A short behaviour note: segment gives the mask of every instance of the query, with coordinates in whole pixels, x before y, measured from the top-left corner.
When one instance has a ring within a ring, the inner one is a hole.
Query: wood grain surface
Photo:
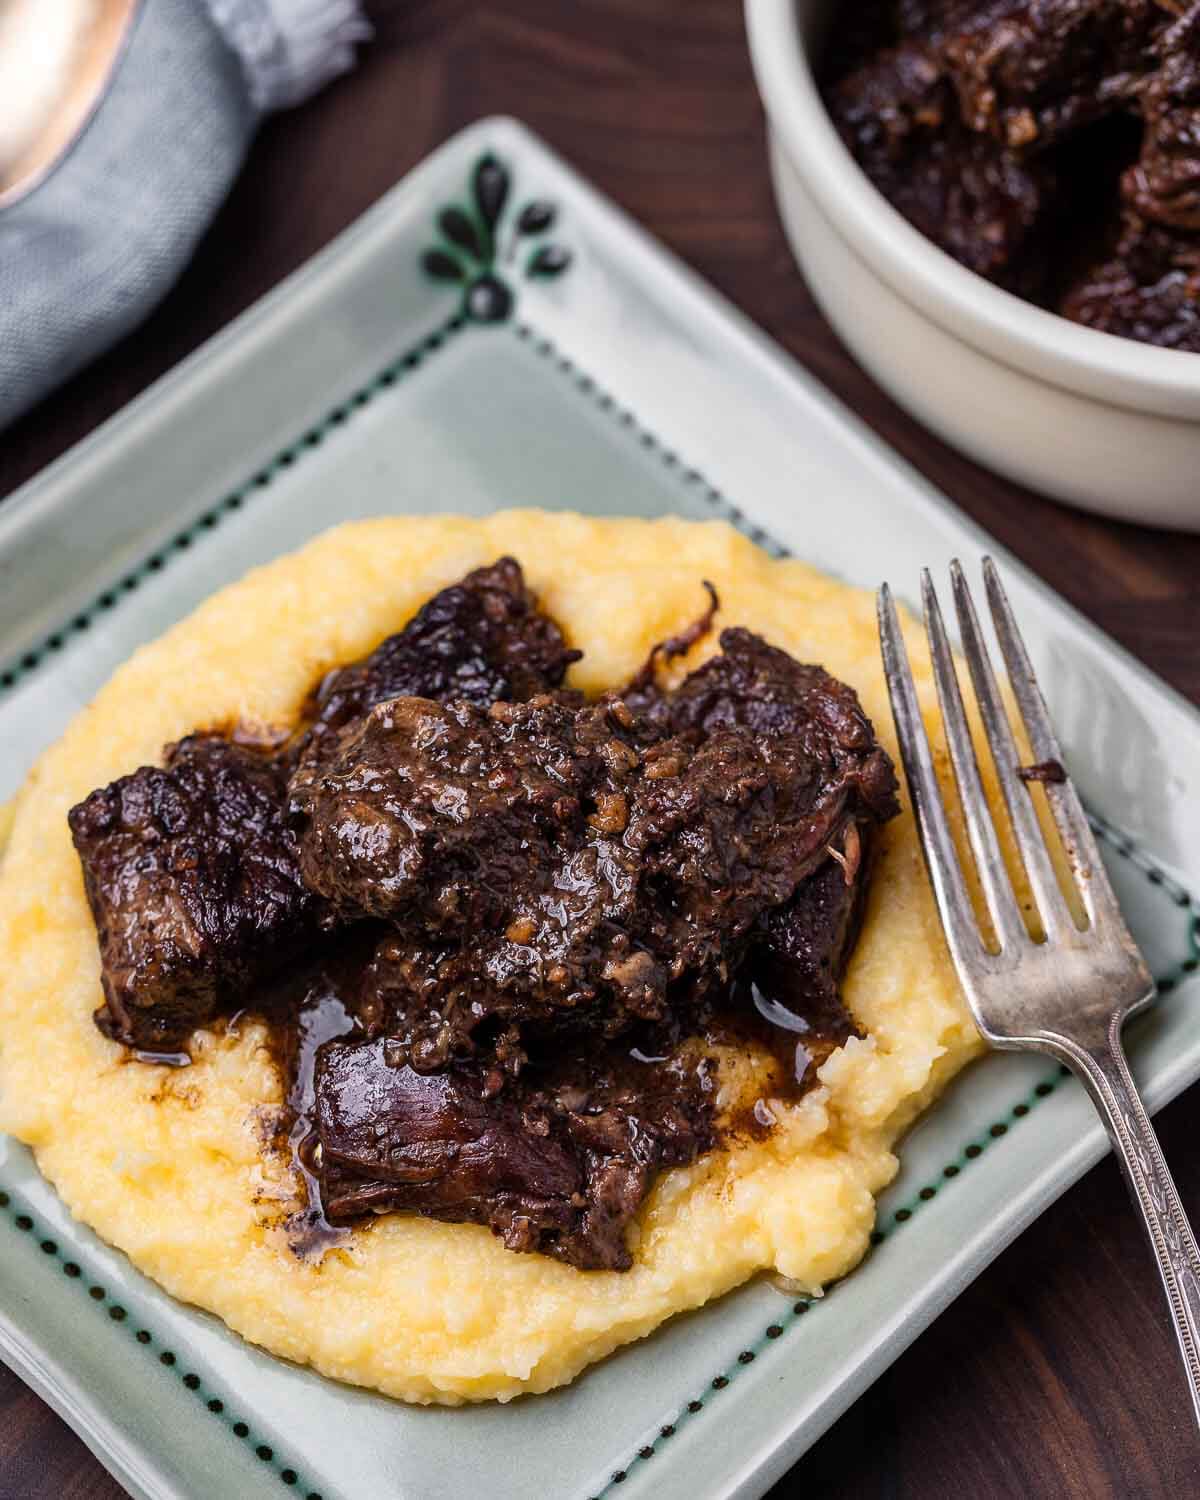
[[[327,242],[452,131],[490,112],[515,113],[732,299],[959,504],[1092,619],[1193,701],[1200,701],[1200,538],[1110,523],[1058,507],[985,472],[946,448],[899,411],[854,363],[816,309],[791,260],[773,206],[764,157],[764,123],[749,67],[738,0],[511,0],[498,6],[454,0],[391,0],[371,6],[379,33],[357,70],[306,106],[266,124],[231,195],[181,282],[142,329],[0,438],[0,493],[4,495],[85,434]],[[1068,1194],[987,1271],[780,1483],[772,1495],[844,1500],[972,1500],[976,1497],[1185,1497],[1200,1494],[1200,1454],[1147,1256],[1113,1164],[1107,1161]],[[81,1444],[18,1380],[0,1367],[0,1500],[111,1500],[122,1493]],[[1161,1134],[1185,1202],[1200,1219],[1200,1089],[1160,1115]]]

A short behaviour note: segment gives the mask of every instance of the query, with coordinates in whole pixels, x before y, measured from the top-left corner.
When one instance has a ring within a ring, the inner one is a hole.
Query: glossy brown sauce
[[[315,1153],[320,1151],[312,1125],[314,1098],[314,1069],[317,1050],[327,1041],[351,1034],[357,1029],[354,998],[365,957],[357,945],[314,957],[280,981],[271,991],[260,1017],[267,1025],[275,1059],[287,1089],[285,1110],[277,1134],[277,1143],[286,1151],[306,1206],[289,1217],[284,1226],[289,1246],[300,1259],[319,1261],[328,1251],[351,1241],[351,1230],[331,1224],[324,1213]]]
[[[700,1011],[691,1030],[677,1022],[670,1027],[648,1027],[610,1042],[591,1036],[549,1038],[532,1046],[521,1077],[524,1088],[552,1087],[561,1093],[576,1079],[581,1091],[603,1076],[610,1086],[627,1088],[643,1098],[666,1092],[696,1091],[714,1111],[717,1072],[703,1045],[755,1050],[770,1057],[772,1066],[757,1097],[744,1099],[713,1123],[715,1147],[741,1138],[764,1139],[778,1122],[769,1100],[794,1103],[816,1084],[818,1067],[852,1033],[842,1015],[803,1017],[762,995],[754,985],[734,986]],[[274,1140],[289,1161],[305,1206],[288,1217],[283,1226],[289,1248],[301,1260],[320,1262],[326,1253],[350,1243],[356,1230],[370,1217],[350,1227],[330,1223],[322,1200],[318,1136],[314,1126],[316,1053],[327,1041],[366,1038],[359,1011],[363,974],[379,934],[374,926],[299,964],[272,987],[255,1016],[267,1026],[271,1049],[287,1090],[285,1107]],[[167,1055],[138,1054],[139,1060],[180,1066],[192,1061],[187,1053]],[[226,1024],[234,1031],[242,1011]]]

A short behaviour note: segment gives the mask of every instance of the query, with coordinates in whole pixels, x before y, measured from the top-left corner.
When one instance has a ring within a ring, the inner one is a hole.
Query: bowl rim
[[[815,81],[799,16],[801,2],[811,8],[813,0],[745,0],[746,22],[753,68],[771,127],[819,207],[852,248],[897,293],[949,332],[1009,365],[1072,392],[1163,417],[1200,418],[1200,353],[1160,348],[1075,324],[992,284],[960,264],[907,222],[867,177],[844,144],[826,110]]]

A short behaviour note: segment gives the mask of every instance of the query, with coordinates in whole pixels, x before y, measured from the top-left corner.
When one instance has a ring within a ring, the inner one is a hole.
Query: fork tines
[[[895,607],[886,583],[878,593],[878,614],[884,666],[904,764],[922,844],[947,938],[956,961],[1009,963],[1030,941],[1004,861],[996,828],[987,803],[951,648],[929,570],[921,574],[924,618],[943,723],[972,854],[1000,952],[992,955],[984,946],[955,848]],[[1029,787],[1031,778],[1042,781],[1090,925],[1120,915],[1083,808],[1062,763],[1062,754],[1008,600],[990,557],[983,560],[983,574],[993,622],[1033,757],[1033,766],[1025,766],[1003,701],[964,572],[956,560],[951,565],[951,581],[964,652],[1017,849],[1048,940],[1062,946],[1081,937],[1058,882]]]

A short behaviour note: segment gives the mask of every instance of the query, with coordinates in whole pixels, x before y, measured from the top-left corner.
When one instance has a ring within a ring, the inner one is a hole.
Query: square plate
[[[481,512],[512,503],[616,513],[724,516],[774,551],[790,550],[855,583],[914,589],[919,567],[998,554],[1081,787],[1095,811],[1130,921],[1163,983],[1164,1001],[1136,1027],[1135,1068],[1152,1104],[1160,1104],[1200,1074],[1200,1030],[1192,1019],[1200,866],[1200,760],[1195,712],[998,549],[732,309],[510,120],[487,120],[454,138],[323,253],[0,509],[0,798],[126,656],[233,577],[345,518],[399,510]],[[457,1411],[410,1408],[337,1384],[256,1351],[209,1316],[176,1303],[66,1215],[20,1145],[0,1144],[0,1352],[74,1427],[134,1495],[158,1500],[299,1495],[335,1500],[438,1500],[475,1492],[506,1500],[543,1492],[566,1500],[757,1496],[1040,1210],[1104,1153],[1104,1136],[1081,1092],[1042,1061],[1002,1056],[972,1068],[906,1140],[901,1175],[882,1200],[877,1248],[860,1269],[819,1305],[794,1302],[761,1280],[613,1355],[562,1392]],[[473,169],[486,152],[503,164],[510,183],[492,280],[452,283],[436,221],[466,196]]]

